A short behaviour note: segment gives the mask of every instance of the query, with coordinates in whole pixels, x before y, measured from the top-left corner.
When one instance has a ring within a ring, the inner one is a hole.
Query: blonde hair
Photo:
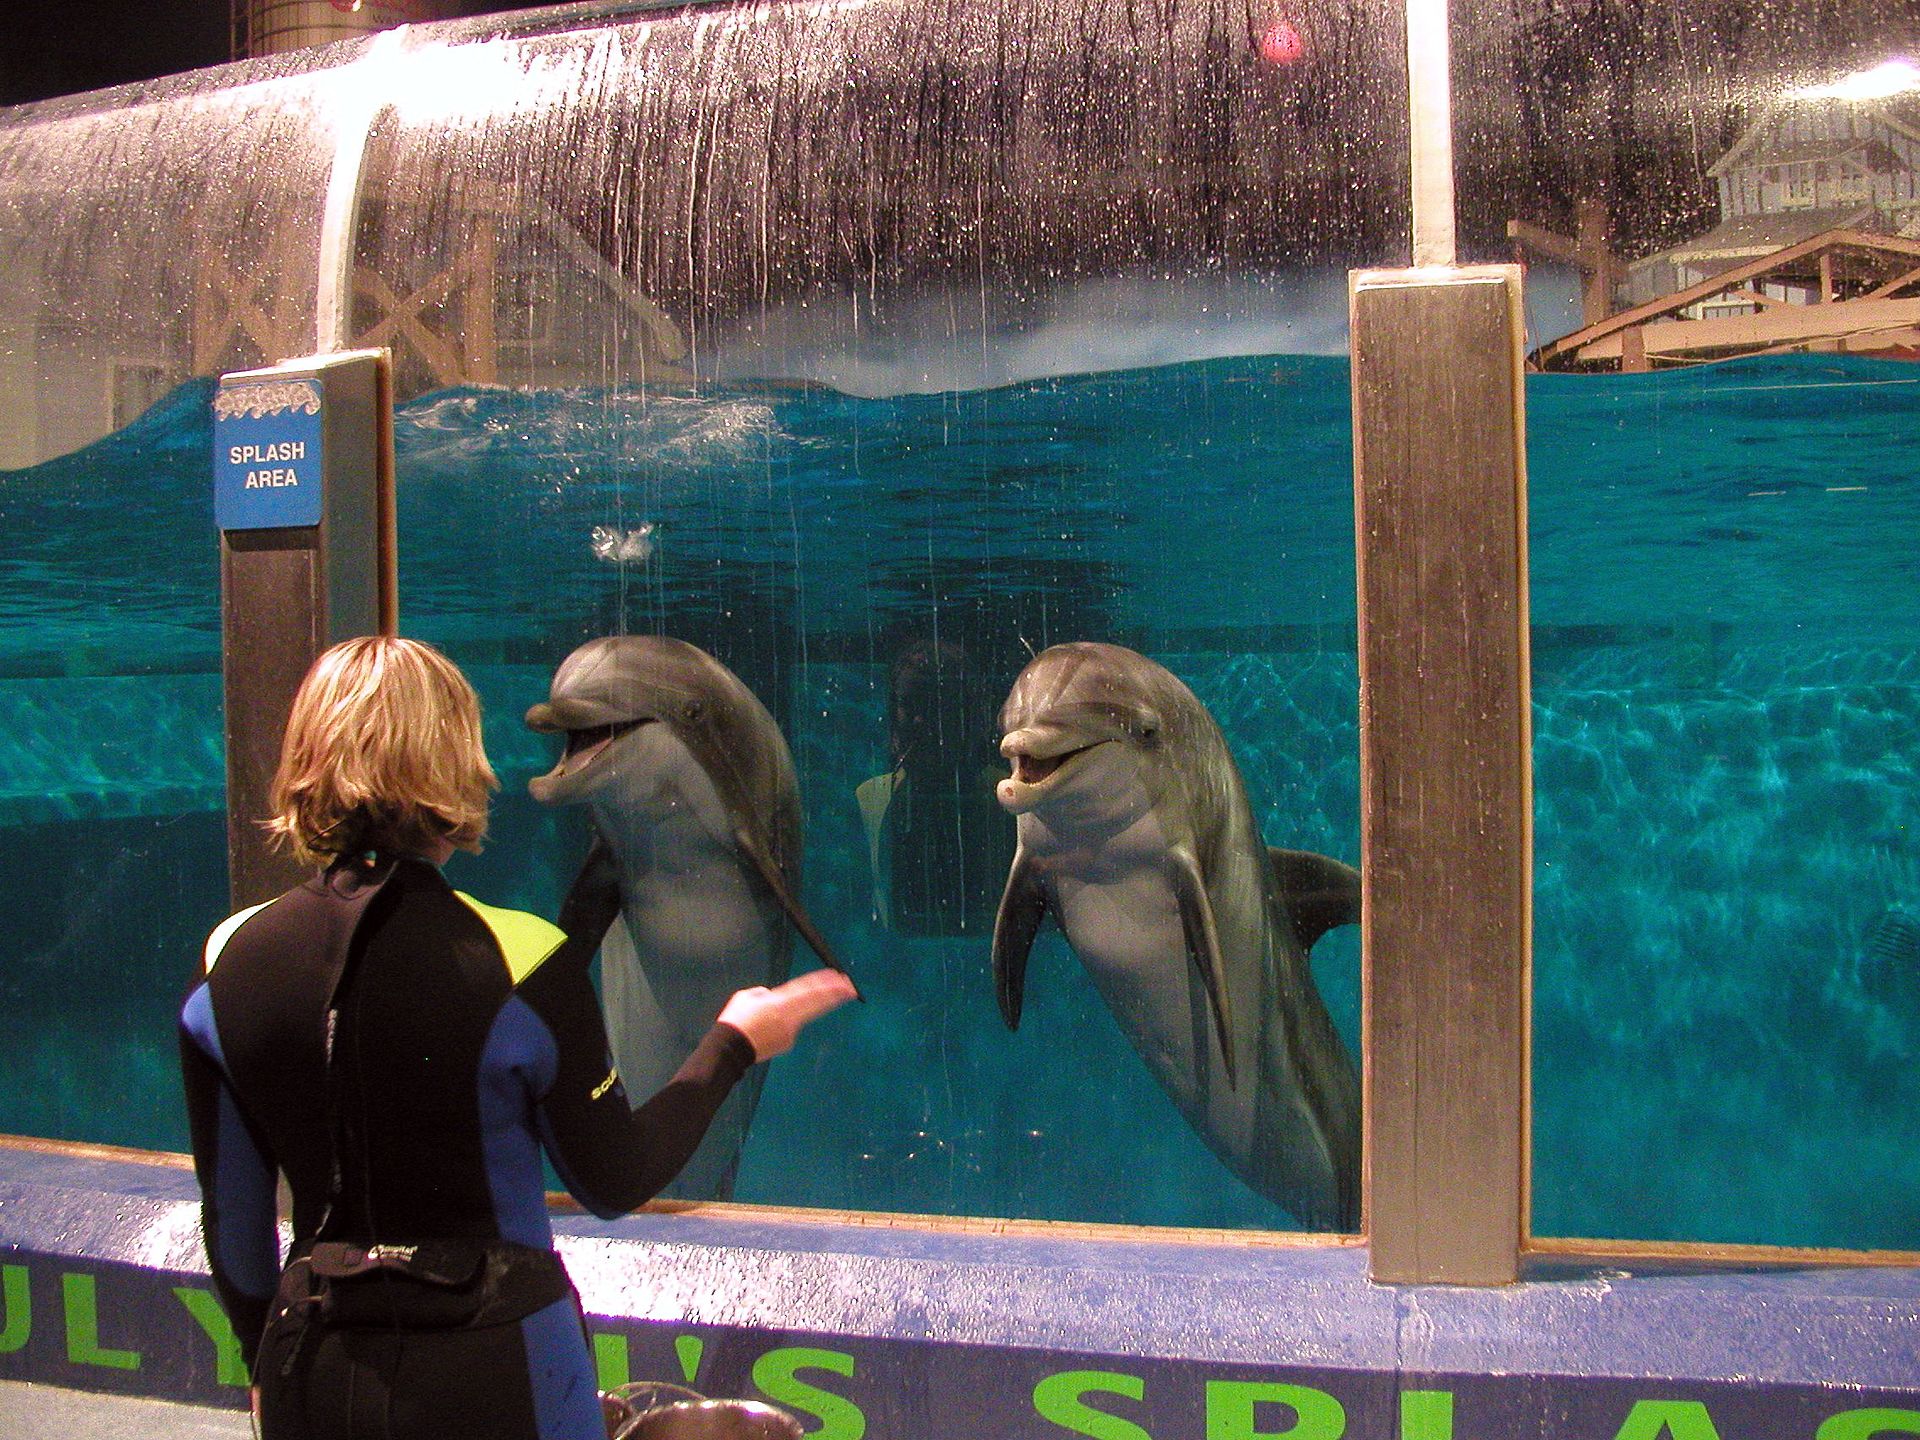
[[[265,827],[304,861],[323,864],[340,854],[381,847],[412,853],[428,852],[441,842],[476,851],[486,830],[488,795],[499,784],[483,750],[479,705],[471,685],[452,662],[428,644],[379,635],[349,640],[331,647],[316,660],[295,696],[270,797],[274,814]]]

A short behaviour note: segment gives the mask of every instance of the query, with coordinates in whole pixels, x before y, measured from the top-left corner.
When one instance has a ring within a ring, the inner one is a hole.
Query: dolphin
[[[585,804],[621,871],[622,912],[602,946],[602,982],[614,1059],[631,1095],[642,1100],[668,1082],[734,991],[787,978],[794,930],[831,967],[842,968],[800,902],[801,824],[796,779],[788,747],[767,709],[729,669],[692,644],[660,636],[617,636],[594,639],[569,654],[555,674],[548,701],[530,707],[525,722],[535,730],[565,734],[565,752],[551,771],[528,782],[533,798],[548,805]],[[691,1198],[727,1198],[765,1071],[756,1066],[729,1097],[701,1145],[668,1193]]]
[[[1261,839],[1237,766],[1213,717],[1177,676],[1139,653],[1107,643],[1070,643],[1046,649],[1021,671],[1000,714],[1001,752],[1013,765],[996,796],[1016,818],[1017,846],[996,918],[991,960],[1001,1013],[1010,1029],[1019,1024],[1030,945],[1050,911],[1159,1084],[1214,1152],[1247,1184],[1315,1228],[1356,1229],[1359,1220],[1360,1090],[1358,1075],[1313,981],[1307,951],[1326,929],[1359,919],[1359,873],[1336,860],[1302,851],[1271,851]]]

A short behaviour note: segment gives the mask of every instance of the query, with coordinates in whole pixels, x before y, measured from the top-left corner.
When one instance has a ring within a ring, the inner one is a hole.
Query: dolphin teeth
[[[1069,761],[1096,748],[1100,741],[1051,756],[1037,756],[1017,750],[1012,757],[1014,767],[1013,779],[1028,784],[1037,784],[1050,777]]]

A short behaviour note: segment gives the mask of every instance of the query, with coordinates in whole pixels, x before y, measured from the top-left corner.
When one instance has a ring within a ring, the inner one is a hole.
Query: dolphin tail
[[[1303,951],[1308,951],[1331,928],[1359,922],[1361,911],[1361,878],[1358,870],[1335,859],[1312,852],[1270,847],[1268,852],[1293,931]]]
[[[1009,1030],[1017,1030],[1023,1004],[1025,975],[1032,944],[1046,910],[1046,893],[1038,869],[1024,848],[1016,851],[996,916],[991,950],[992,968],[1000,1011]]]
[[[1209,1000],[1230,1090],[1237,1089],[1237,1068],[1232,1039],[1231,1003],[1224,984],[1225,969],[1212,908],[1196,858],[1183,847],[1171,851],[1171,877],[1178,905],[1189,958],[1200,976]]]
[[[753,867],[801,936],[825,965],[846,974],[845,969],[793,893],[784,874],[764,847],[757,843],[744,826],[735,830],[734,838],[737,846]]]

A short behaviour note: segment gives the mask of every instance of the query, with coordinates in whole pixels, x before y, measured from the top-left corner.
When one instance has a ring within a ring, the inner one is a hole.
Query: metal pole
[[[1367,1229],[1373,1278],[1386,1282],[1497,1284],[1514,1281],[1527,1221],[1530,1037],[1531,795],[1521,278],[1515,266],[1355,272],[1350,281],[1359,595]]]
[[[383,349],[313,357],[222,377],[214,401],[215,518],[220,534],[230,887],[234,909],[269,899],[301,878],[302,869],[270,847],[259,823],[269,814],[268,795],[294,693],[313,658],[334,641],[392,628],[394,575],[389,356]]]
[[[1456,262],[1456,247],[1450,89],[1450,55],[1447,0],[1407,0],[1406,17],[1411,138],[1412,206],[1412,258],[1414,267],[1451,266]]]

